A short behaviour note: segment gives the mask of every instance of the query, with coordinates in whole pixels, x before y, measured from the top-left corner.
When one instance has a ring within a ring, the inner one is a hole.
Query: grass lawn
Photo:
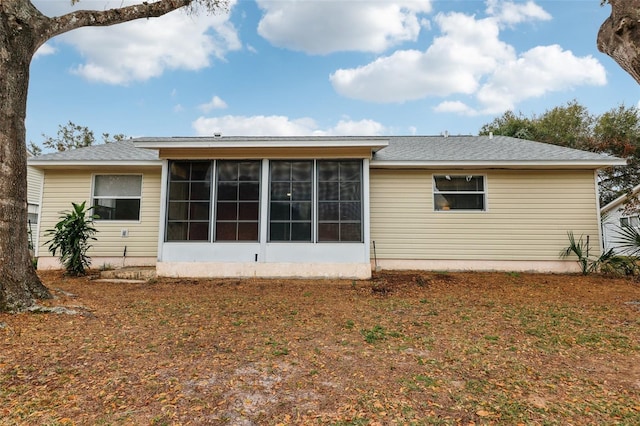
[[[58,271],[40,275],[57,297],[46,305],[69,307],[79,314],[0,314],[0,425],[61,425],[260,425],[293,424],[366,425],[408,424],[479,425],[485,424],[524,425],[640,425],[640,284],[632,280],[594,276],[499,273],[449,273],[413,272],[381,274],[370,281],[334,280],[185,280],[160,279],[136,284],[63,277]]]

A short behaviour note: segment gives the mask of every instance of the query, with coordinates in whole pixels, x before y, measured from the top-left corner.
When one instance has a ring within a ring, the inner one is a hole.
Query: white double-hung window
[[[486,200],[485,177],[480,175],[433,175],[434,201],[434,210],[439,211],[462,210],[471,211],[486,211]]]
[[[93,213],[99,216],[98,220],[139,220],[142,192],[142,175],[94,175],[93,198]]]

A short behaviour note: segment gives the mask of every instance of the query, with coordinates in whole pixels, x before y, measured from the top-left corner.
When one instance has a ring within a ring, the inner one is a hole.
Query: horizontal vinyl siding
[[[142,198],[141,202],[140,221],[96,221],[95,226],[98,231],[88,255],[93,256],[118,257],[123,255],[125,245],[127,249],[127,257],[142,256],[156,256],[158,239],[158,229],[160,206],[160,190],[161,172],[159,168],[142,172],[143,178]],[[79,203],[86,201],[89,206],[91,202],[92,172],[82,171],[66,171],[48,170],[45,174],[40,233],[41,237],[40,256],[50,255],[44,243],[50,238],[42,235],[46,230],[53,228],[59,219],[61,212],[70,210],[72,202]],[[120,170],[97,170],[93,173],[106,174],[124,174],[128,173],[139,174],[140,170]],[[121,229],[128,229],[129,236],[125,238],[121,237]]]
[[[40,203],[40,197],[42,189],[43,175],[42,171],[29,166],[28,165],[27,172],[27,199],[29,204],[36,204],[36,205]]]
[[[371,169],[371,240],[376,243],[377,258],[386,259],[499,260],[559,260],[559,252],[568,245],[567,231],[573,231],[576,236],[589,235],[594,254],[600,249],[594,177],[593,171],[540,171],[508,170],[492,171],[444,170],[440,171]],[[435,174],[465,175],[478,174],[486,176],[487,200],[486,212],[433,211],[432,176]]]

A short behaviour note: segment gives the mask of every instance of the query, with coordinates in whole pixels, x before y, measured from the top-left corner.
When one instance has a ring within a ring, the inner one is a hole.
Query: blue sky
[[[640,86],[611,59],[596,50],[597,29],[610,13],[610,6],[600,7],[600,0],[511,1],[417,0],[394,1],[378,0],[230,0],[229,13],[190,15],[178,11],[157,19],[136,21],[107,28],[82,28],[57,37],[41,48],[32,62],[27,117],[27,140],[40,144],[43,134],[54,136],[59,125],[72,121],[100,133],[123,133],[128,136],[201,136],[220,132],[225,135],[398,135],[477,134],[481,126],[510,109],[531,116],[576,99],[596,115],[621,105],[638,105]],[[51,17],[81,8],[118,7],[122,2],[83,0],[72,8],[69,0],[33,0],[34,4]]]

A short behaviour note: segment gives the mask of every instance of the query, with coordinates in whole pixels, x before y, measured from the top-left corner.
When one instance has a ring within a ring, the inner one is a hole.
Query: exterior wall
[[[44,174],[41,170],[36,169],[28,165],[27,170],[27,199],[29,204],[39,205],[42,191]]]
[[[59,268],[57,260],[48,252],[45,242],[50,238],[43,235],[47,229],[53,229],[63,211],[70,211],[72,202],[79,203],[86,201],[89,206],[91,204],[93,173],[109,174],[143,173],[140,221],[96,221],[95,226],[98,232],[95,236],[98,240],[93,242],[88,254],[92,259],[92,266],[98,268],[106,264],[115,267],[134,265],[153,265],[156,259],[158,240],[158,227],[160,211],[161,168],[142,169],[138,168],[133,169],[120,167],[115,169],[106,168],[97,170],[46,170],[44,178],[44,187],[39,228],[38,269]],[[127,230],[128,236],[122,237],[122,230]],[[126,246],[126,258],[122,257]],[[117,260],[116,264],[110,263]]]
[[[618,231],[620,228],[620,219],[628,216],[624,214],[624,204],[622,204],[617,208],[612,209],[602,216],[602,230],[605,250],[613,249],[618,254],[625,254],[625,250],[619,247],[619,245],[616,240],[618,239]],[[632,214],[632,216],[637,216],[637,214]]]
[[[553,171],[549,170],[407,170],[372,169],[370,173],[371,191],[371,239],[375,246],[378,267],[401,268],[420,265],[434,269],[475,269],[559,271],[574,268],[574,259],[561,261],[559,254],[568,244],[567,232],[572,231],[576,236],[589,235],[593,254],[598,255],[600,248],[599,215],[593,170]],[[432,181],[432,175],[484,175],[486,179],[486,211],[434,211]],[[530,269],[523,262],[530,264]]]
[[[164,242],[162,236],[159,243],[156,270],[158,276],[183,277],[264,277],[323,278],[328,277],[365,279],[371,276],[368,230],[369,225],[368,202],[369,169],[367,160],[363,159],[362,180],[362,212],[363,242],[351,242],[268,242],[269,180],[269,160],[263,159],[261,173],[259,236],[258,241],[253,242],[217,241],[219,242],[185,241]],[[166,206],[163,206],[161,211],[160,236],[164,233]],[[162,183],[167,181],[168,163],[164,162]],[[312,223],[317,224],[316,211],[312,216]],[[162,190],[166,198],[166,187]]]

